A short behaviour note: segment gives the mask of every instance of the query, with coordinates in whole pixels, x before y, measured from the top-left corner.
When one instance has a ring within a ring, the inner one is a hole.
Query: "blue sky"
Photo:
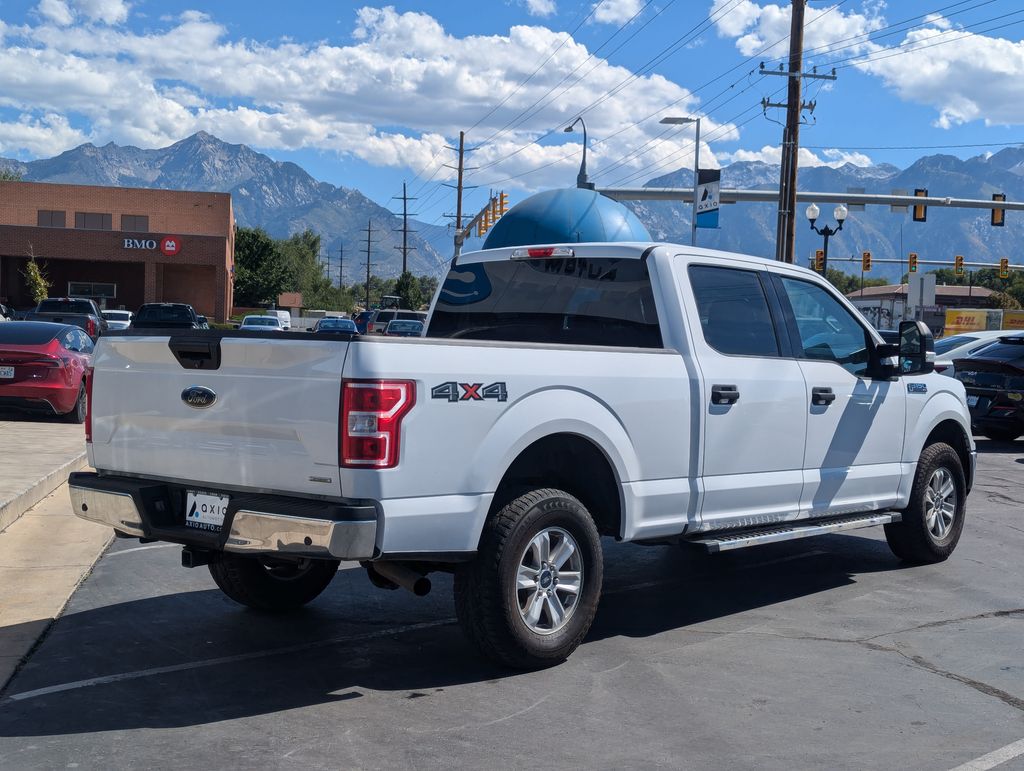
[[[161,147],[202,129],[231,142],[244,142],[281,160],[295,160],[319,179],[359,189],[386,206],[407,179],[427,222],[452,209],[452,195],[437,183],[450,179],[448,150],[461,127],[474,147],[468,183],[481,185],[466,204],[471,210],[491,185],[509,190],[514,200],[533,190],[574,183],[581,136],[558,131],[583,110],[590,132],[589,168],[599,185],[639,185],[654,176],[692,165],[692,128],[666,129],[657,122],[665,115],[702,115],[702,166],[778,157],[781,113],[761,114],[761,98],[782,99],[783,78],[757,75],[757,62],[777,63],[787,44],[789,4],[740,0],[510,0],[502,2],[398,2],[391,5],[297,0],[293,3],[224,1],[202,4],[172,0],[0,0],[0,155],[25,159],[47,157],[86,141]],[[805,34],[809,66],[840,67],[836,83],[808,83],[805,98],[816,100],[815,123],[801,131],[806,163],[909,163],[925,153],[946,152],[965,157],[1024,140],[1024,10],[1021,0],[843,1],[810,3]],[[936,150],[933,145],[990,145]]]

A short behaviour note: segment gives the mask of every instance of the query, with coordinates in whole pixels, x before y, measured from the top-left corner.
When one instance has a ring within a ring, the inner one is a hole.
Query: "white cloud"
[[[525,4],[528,12],[531,16],[546,17],[552,15],[556,12],[557,8],[554,0],[525,0]]]
[[[758,5],[750,0],[714,0],[712,11],[720,37],[736,37],[736,47],[745,56],[762,55],[768,58],[788,56],[788,39],[791,23],[791,6],[775,4]],[[822,57],[841,44],[844,48],[844,56],[870,50],[870,45],[848,39],[877,30],[887,24],[874,5],[860,12],[843,12],[836,6],[813,7],[808,4],[805,11],[804,47],[811,55],[808,60]]]
[[[71,24],[74,20],[74,15],[65,0],[41,0],[37,8],[38,13],[47,19],[59,25],[65,26]]]
[[[594,22],[610,24],[624,24],[635,16],[643,6],[642,0],[604,0],[594,5],[595,9],[592,18]]]
[[[56,114],[47,114],[38,119],[33,119],[26,116],[15,122],[0,122],[0,154],[13,154],[12,151],[25,150],[36,156],[47,156],[55,154],[67,148],[87,141],[86,135],[71,127],[64,116]]]
[[[123,23],[128,17],[130,4],[124,0],[72,0],[77,9],[90,20],[110,25]]]
[[[878,78],[905,101],[926,105],[936,110],[935,125],[944,128],[980,119],[987,124],[1012,125],[1024,124],[1024,41],[972,33],[937,12],[926,15],[917,27],[906,32],[902,39],[887,36],[875,42],[860,37],[886,26],[884,2],[868,3],[859,11],[844,12],[838,7],[807,7],[805,30],[805,68],[815,64],[826,67],[831,60],[862,57],[852,66]],[[750,0],[714,0],[711,12],[724,11],[717,21],[719,35],[734,38],[736,46],[743,55],[752,55],[771,45],[765,59],[784,56],[789,42],[782,42],[789,32],[790,6],[775,4],[760,5]]]
[[[860,167],[865,167],[873,165],[871,158],[861,153],[844,151],[836,149],[825,150],[822,157],[805,148],[800,148],[798,166],[803,167],[816,167],[825,166],[836,168],[849,164]],[[761,162],[778,166],[781,162],[781,147],[767,145],[756,151],[740,150],[726,154],[720,154],[721,158],[730,162]]]
[[[232,39],[225,27],[203,13],[188,12],[144,33],[102,24],[62,26],[51,20],[37,25],[8,29],[6,44],[0,51],[0,106],[20,112],[29,126],[45,113],[73,116],[76,124],[89,126],[89,139],[101,144],[111,140],[147,147],[164,146],[202,128],[224,139],[267,149],[315,148],[358,157],[374,165],[433,169],[434,158],[460,129],[472,126],[507,96],[507,101],[469,134],[469,143],[485,145],[473,155],[477,182],[483,183],[551,165],[518,181],[531,188],[572,182],[578,162],[577,147],[552,144],[570,138],[559,133],[539,141],[549,130],[566,125],[578,111],[628,78],[632,71],[593,56],[581,43],[542,26],[515,26],[505,35],[452,36],[430,15],[369,7],[358,10],[350,43],[258,42]],[[655,117],[635,127],[638,116],[654,115],[673,102],[675,111],[699,114],[699,103],[687,90],[657,74],[640,77],[586,116],[595,171],[646,144],[664,130]],[[683,132],[628,159],[621,174],[676,154],[684,164],[690,135]],[[737,139],[735,127],[720,126],[718,139]],[[525,85],[518,87],[553,50],[550,62]],[[63,135],[70,146],[80,138],[51,130],[51,147]],[[35,155],[42,144],[25,142],[21,150]]]

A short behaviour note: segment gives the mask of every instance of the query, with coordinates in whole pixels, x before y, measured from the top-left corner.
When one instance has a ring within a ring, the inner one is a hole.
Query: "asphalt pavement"
[[[374,589],[360,568],[346,565],[326,593],[303,612],[272,618],[236,606],[216,589],[206,569],[180,569],[178,547],[118,540],[103,556],[29,660],[0,697],[0,768],[568,768],[855,768],[948,769],[982,758],[973,768],[1024,769],[1024,441],[1010,445],[979,440],[980,467],[962,542],[947,563],[921,567],[904,566],[891,555],[878,529],[705,556],[683,548],[606,544],[605,593],[591,635],[566,663],[542,672],[515,673],[481,661],[457,630],[448,576],[434,574],[434,591],[426,598]]]

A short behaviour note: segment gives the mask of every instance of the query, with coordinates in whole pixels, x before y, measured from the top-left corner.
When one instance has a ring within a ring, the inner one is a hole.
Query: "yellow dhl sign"
[[[957,310],[946,310],[945,326],[942,336],[949,336],[966,332],[983,331],[988,328],[988,310]]]

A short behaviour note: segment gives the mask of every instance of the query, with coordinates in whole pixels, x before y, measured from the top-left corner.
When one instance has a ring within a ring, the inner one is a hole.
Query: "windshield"
[[[637,259],[602,258],[598,259],[553,258],[479,263],[455,266],[446,277],[429,325],[427,336],[433,337],[537,343],[553,343],[661,348],[662,342],[650,279],[645,262]]]
[[[195,319],[187,306],[167,305],[169,306],[143,306],[139,311],[134,320],[135,324],[141,327],[146,322],[157,322],[161,323],[172,322],[191,322]]]
[[[344,319],[325,319],[320,322],[318,329],[325,330],[344,330],[353,331],[357,328],[353,321]]]
[[[274,317],[249,317],[243,320],[243,326],[258,326],[279,327],[281,324],[280,320]]]
[[[90,315],[94,313],[94,307],[90,301],[86,300],[62,299],[47,299],[40,302],[37,312],[44,313],[57,313],[80,314]]]

